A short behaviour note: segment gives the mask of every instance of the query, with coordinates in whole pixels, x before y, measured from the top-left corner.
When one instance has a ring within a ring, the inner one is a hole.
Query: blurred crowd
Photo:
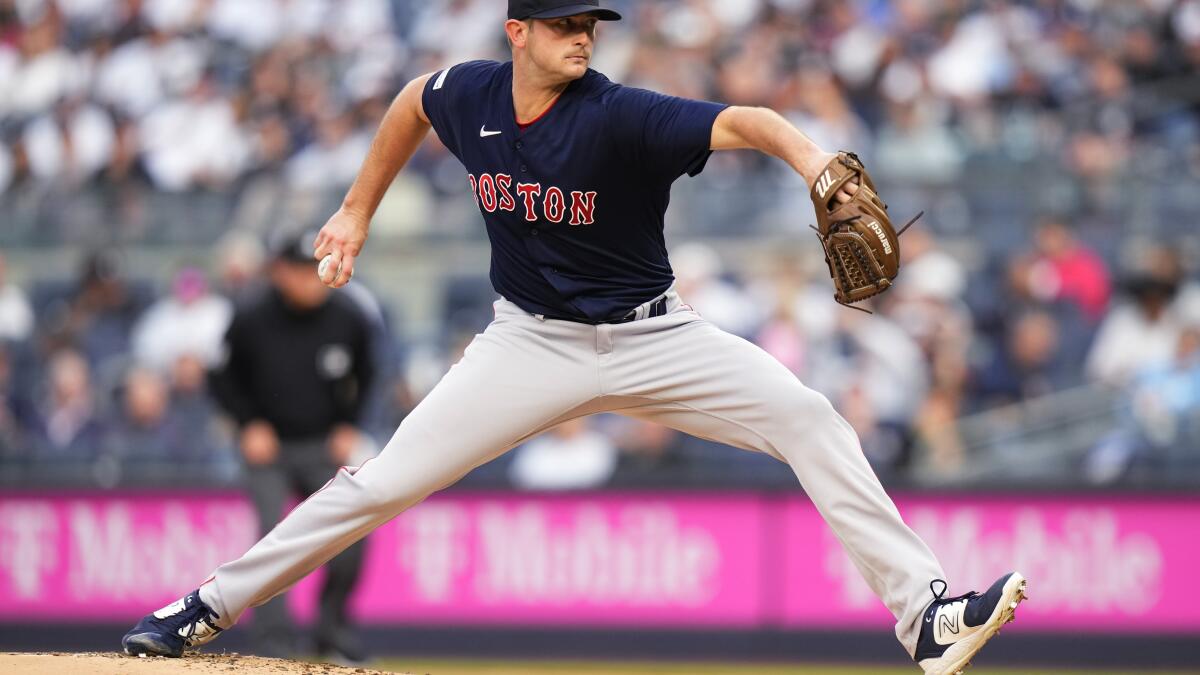
[[[918,229],[905,235],[903,272],[896,287],[858,312],[833,303],[822,261],[803,248],[778,251],[753,269],[730,269],[708,244],[685,243],[672,250],[679,293],[708,320],[763,347],[808,385],[826,394],[859,433],[865,452],[883,478],[895,481],[930,472],[952,476],[974,459],[957,421],[1032,404],[1051,411],[1056,393],[1084,389],[1108,393],[1112,409],[1059,481],[1107,484],[1129,478],[1163,478],[1187,468],[1194,477],[1200,452],[1200,283],[1186,275],[1177,250],[1155,245],[1132,251],[1126,264],[1113,270],[1060,219],[1046,219],[1029,249],[1011,258],[999,276],[999,304],[974,304],[963,264],[938,246],[933,235]],[[235,305],[276,280],[256,238],[234,237],[213,253],[219,264],[181,261],[166,288],[130,276],[118,251],[100,251],[84,256],[77,279],[38,283],[30,292],[6,280],[0,255],[0,462],[22,475],[95,481],[148,480],[192,466],[187,480],[236,480],[240,456],[236,433],[212,398],[209,373],[221,364],[223,338]],[[566,488],[642,482],[791,485],[792,479],[781,464],[623,418],[608,416],[565,425],[480,472],[481,480],[537,488]],[[380,333],[379,377],[360,427],[381,443],[490,319],[492,292],[484,277],[472,277],[465,291],[444,296],[445,329],[433,342],[414,345],[360,281],[346,291],[368,309]]]
[[[680,95],[777,108],[825,148],[855,148],[866,160],[896,212],[929,206],[932,212],[903,241],[900,285],[864,314],[833,305],[822,265],[795,214],[811,211],[803,184],[780,163],[742,152],[714,156],[699,194],[680,184],[677,232],[718,237],[771,233],[798,240],[738,263],[701,244],[681,245],[672,253],[682,295],[711,321],[762,346],[833,401],[859,432],[869,457],[884,476],[960,472],[977,442],[956,421],[999,409],[1019,420],[1024,402],[1053,411],[1056,393],[1087,388],[1110,408],[1095,434],[1085,435],[1067,478],[1107,484],[1143,472],[1165,476],[1200,459],[1200,287],[1197,283],[1200,145],[1200,0],[611,0],[628,20],[602,26],[594,67],[618,81]],[[9,463],[70,456],[119,475],[121,466],[154,460],[206,462],[214,476],[235,476],[239,455],[204,389],[233,302],[261,280],[261,235],[280,222],[318,222],[337,202],[353,176],[390,99],[410,77],[467,59],[505,57],[501,0],[0,0],[0,242],[17,247],[86,242],[100,247],[81,263],[77,277],[20,286],[0,280],[0,451]],[[572,487],[640,476],[755,476],[790,481],[776,466],[613,417],[556,431],[491,470],[522,486]],[[379,211],[375,235],[481,236],[461,167],[435,141],[422,148]],[[423,393],[488,313],[486,300],[457,306],[447,291],[447,327],[433,346],[405,344],[403,330],[393,326],[394,374],[380,386],[372,429],[381,439]],[[108,245],[136,246],[175,226],[183,238],[196,230],[188,208],[154,206],[173,194],[201,200],[220,252],[209,261],[181,261],[168,287],[144,281]],[[463,297],[486,297],[483,285]]]
[[[506,2],[493,0],[0,0],[0,191],[11,210],[30,209],[27,237],[53,243],[58,238],[139,238],[171,225],[141,202],[145,192],[228,194],[215,219],[224,226],[255,227],[281,196],[298,197],[310,217],[345,190],[392,95],[413,76],[472,58],[504,58],[506,46],[501,28]],[[1106,189],[1127,176],[1200,174],[1197,73],[1200,68],[1200,4],[1195,0],[740,0],[613,0],[628,20],[603,26],[594,66],[615,80],[684,96],[771,107],[786,114],[824,147],[857,149],[881,179],[930,186],[953,184],[988,157],[1076,179],[1046,199],[1119,210],[1123,196]],[[382,216],[394,228],[441,229],[440,197],[462,193],[462,172],[436,144],[424,150],[397,189],[406,199],[402,212]],[[798,184],[780,165],[750,157],[729,157],[712,168],[727,181],[785,187]],[[1188,200],[1172,185],[1149,185],[1168,201]]]

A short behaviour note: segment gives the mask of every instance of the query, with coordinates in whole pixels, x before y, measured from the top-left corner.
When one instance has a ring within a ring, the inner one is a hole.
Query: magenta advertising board
[[[248,501],[227,496],[0,496],[0,620],[100,620],[125,619],[149,612],[207,578],[216,564],[241,554],[256,538],[256,520]]]
[[[1195,571],[1200,569],[1200,499],[1182,499],[993,497],[980,499],[922,497],[896,500],[905,519],[935,551],[951,583],[952,595],[983,588],[1009,569],[1019,569],[1029,580],[1029,601],[1023,604],[1013,631],[1034,628],[1053,631],[1069,625],[1074,632],[1200,632],[1200,608],[1178,589],[1190,587]],[[793,500],[787,504],[787,557],[790,561],[783,624],[790,627],[859,627],[891,625],[893,619],[873,595],[813,507],[807,501]],[[812,580],[820,580],[816,592],[802,588]]]
[[[375,533],[370,543],[364,591],[355,598],[356,611],[363,620],[410,621],[456,623],[733,626],[752,627],[761,622],[764,509],[756,498],[743,496],[675,497],[616,496],[601,493],[587,496],[458,496],[428,500]],[[311,615],[317,580],[311,578],[295,604],[301,617]]]
[[[802,495],[605,493],[542,495],[454,493],[436,496],[379,529],[369,539],[366,571],[354,601],[355,614],[366,623],[550,625],[806,629],[886,629],[893,621],[865,585],[809,502]],[[1200,499],[957,497],[899,498],[900,511],[938,554],[956,593],[985,584],[1012,566],[1029,576],[1031,600],[1023,605],[1015,629],[1072,627],[1072,631],[1200,633],[1200,609],[1181,592],[1200,565]],[[166,604],[204,579],[218,563],[241,554],[255,539],[253,514],[247,502],[236,495],[35,495],[0,495],[0,621],[127,621]],[[300,618],[312,617],[318,578],[310,576],[292,592],[291,603]]]

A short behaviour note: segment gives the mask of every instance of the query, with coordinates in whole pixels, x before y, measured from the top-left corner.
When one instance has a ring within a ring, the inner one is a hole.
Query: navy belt
[[[599,320],[591,320],[586,318],[574,317],[565,317],[546,314],[541,316],[546,319],[562,320],[592,325],[607,324],[620,324],[632,322],[637,320],[637,308],[630,310],[627,314],[617,319]],[[650,318],[667,315],[667,298],[664,296],[653,302],[648,308],[648,312],[644,318]]]
[[[665,315],[667,312],[667,298],[664,296],[653,303],[649,306],[647,314],[644,318],[651,318]],[[632,322],[637,319],[637,314],[636,309],[631,311],[623,317],[609,322],[615,324]]]

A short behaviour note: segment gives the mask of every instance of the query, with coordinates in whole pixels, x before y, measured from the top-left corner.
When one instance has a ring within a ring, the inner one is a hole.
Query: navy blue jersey
[[[440,139],[464,165],[492,245],[490,278],[497,292],[530,313],[594,323],[617,318],[665,291],[674,282],[662,231],[672,183],[683,174],[698,175],[710,155],[711,129],[724,105],[678,98],[616,84],[594,70],[572,83],[544,115],[523,129],[516,123],[512,94],[512,62],[475,61],[454,66],[431,77],[423,93],[423,107]]]

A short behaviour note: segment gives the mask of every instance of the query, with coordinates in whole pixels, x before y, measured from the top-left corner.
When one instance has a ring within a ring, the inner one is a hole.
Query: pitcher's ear
[[[523,49],[527,41],[528,35],[532,27],[532,20],[518,20],[510,19],[505,22],[505,29],[510,46],[514,48],[521,47]]]

